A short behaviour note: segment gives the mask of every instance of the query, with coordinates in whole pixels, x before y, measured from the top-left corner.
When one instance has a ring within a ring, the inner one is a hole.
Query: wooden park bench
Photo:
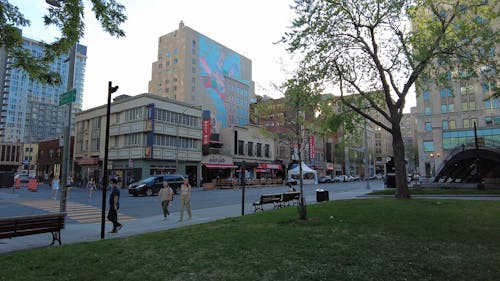
[[[281,205],[282,207],[289,206],[293,206],[297,204],[298,205],[300,197],[300,192],[286,192],[282,194],[282,199],[281,201],[282,205]]]
[[[282,199],[282,194],[262,194],[260,197],[259,201],[254,202],[253,205],[255,209],[254,212],[256,212],[259,210],[263,211],[263,205],[267,204],[271,204],[275,205],[272,207],[276,208],[280,207],[280,203]]]
[[[39,215],[23,216],[0,218],[0,239],[31,235],[52,232],[52,246],[56,240],[61,246],[61,237],[60,232],[64,227],[66,213],[53,213],[55,214]]]

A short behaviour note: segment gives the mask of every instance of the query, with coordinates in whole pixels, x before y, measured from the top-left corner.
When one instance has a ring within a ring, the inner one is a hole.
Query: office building
[[[0,50],[0,81],[3,85],[0,89],[1,112],[0,121],[0,142],[7,142],[36,143],[42,140],[58,138],[63,134],[63,129],[67,122],[66,111],[68,106],[59,106],[59,100],[61,95],[67,92],[68,76],[70,69],[68,56],[59,56],[49,67],[60,74],[62,84],[55,86],[51,86],[32,80],[23,69],[11,68],[11,59],[6,54],[5,50]],[[73,113],[72,122],[74,125],[74,113],[81,111],[84,76],[85,72],[87,47],[79,44],[77,48],[74,81],[74,87],[76,91],[76,100],[73,104]],[[23,38],[25,48],[40,57],[44,52],[42,43],[28,38]]]

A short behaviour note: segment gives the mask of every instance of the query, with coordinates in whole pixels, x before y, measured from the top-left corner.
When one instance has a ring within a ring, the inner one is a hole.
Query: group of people
[[[117,233],[124,225],[118,222],[118,211],[119,207],[120,191],[117,180],[113,177],[110,182],[111,184],[111,193],[109,199],[109,209],[107,219],[112,222],[113,226],[111,233]],[[188,215],[188,219],[192,219],[192,214],[190,205],[191,187],[187,178],[186,178],[181,186],[180,193],[180,218],[177,222],[183,221],[184,213],[184,209],[186,209]],[[159,192],[158,196],[163,212],[164,219],[165,221],[170,214],[168,208],[173,199],[174,192],[167,182],[163,182],[163,185]]]

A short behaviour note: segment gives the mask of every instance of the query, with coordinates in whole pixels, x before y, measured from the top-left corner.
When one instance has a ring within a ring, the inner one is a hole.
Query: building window
[[[243,140],[239,140],[238,143],[238,155],[244,155],[244,142]]]
[[[485,117],[485,122],[486,126],[492,126],[493,124],[493,118],[491,117]]]
[[[258,157],[262,157],[262,145],[261,143],[257,143],[256,152],[256,156]]]
[[[425,125],[425,131],[432,131],[432,123],[430,122],[426,122]]]
[[[448,108],[446,104],[442,104],[441,107],[441,113],[447,113],[447,110]]]
[[[431,115],[431,108],[429,107],[425,107],[424,110],[424,114],[427,115]]]
[[[423,100],[425,101],[430,100],[430,95],[429,91],[424,91],[423,94]]]
[[[453,95],[451,90],[449,89],[444,88],[442,89],[441,89],[440,93],[441,97],[452,97]]]
[[[178,49],[177,48],[175,49],[174,50],[173,54],[176,55],[178,54]]]
[[[449,128],[449,124],[448,120],[443,120],[442,123],[442,129],[444,130],[448,130]]]
[[[174,64],[177,64],[178,63],[178,59],[176,58],[174,58]]]
[[[249,156],[253,156],[253,142],[248,142],[247,147],[247,153],[248,151],[247,155]]]
[[[265,144],[264,153],[265,153],[265,157],[269,158],[271,157],[270,154],[270,146],[269,144]]]
[[[425,141],[423,142],[424,148],[424,152],[433,152],[434,150],[434,142],[432,141]]]
[[[168,50],[166,53],[166,57],[170,57],[170,52]]]
[[[456,121],[454,120],[449,120],[449,128],[452,129],[456,129]]]

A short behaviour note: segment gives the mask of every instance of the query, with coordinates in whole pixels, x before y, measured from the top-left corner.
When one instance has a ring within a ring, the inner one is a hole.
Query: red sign
[[[206,120],[203,120],[202,125],[202,145],[207,145],[210,143],[211,125],[210,119]]]
[[[314,143],[314,136],[310,136],[309,141],[309,156],[310,160],[314,160],[315,156],[315,152],[314,148],[315,150]]]

